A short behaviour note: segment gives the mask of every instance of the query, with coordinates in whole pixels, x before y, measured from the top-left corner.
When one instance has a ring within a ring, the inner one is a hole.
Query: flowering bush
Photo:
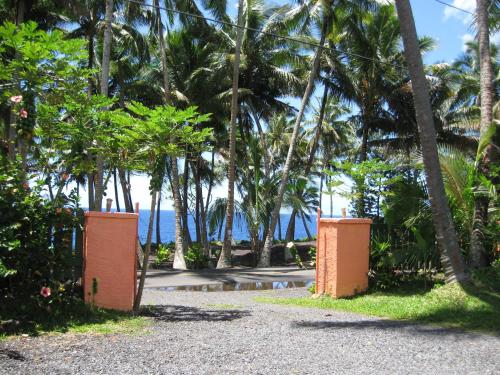
[[[74,202],[72,196],[68,197],[63,196],[55,201],[45,200],[42,189],[37,185],[31,187],[27,182],[28,178],[18,164],[7,161],[5,157],[0,156],[0,228],[0,318],[11,314],[15,311],[17,317],[32,316],[38,312],[50,310],[52,306],[67,303],[74,298],[78,298],[74,291],[71,272],[74,258],[72,253],[73,231],[78,223],[70,208]]]

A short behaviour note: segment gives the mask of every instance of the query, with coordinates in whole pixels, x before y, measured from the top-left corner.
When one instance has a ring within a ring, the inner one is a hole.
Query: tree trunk
[[[307,177],[309,175],[315,160],[315,156],[319,146],[319,142],[322,134],[322,126],[324,118],[326,106],[328,99],[328,86],[325,85],[317,124],[316,127],[316,131],[314,136],[313,141],[307,162],[304,170],[303,175]],[[297,214],[297,210],[293,208],[291,215],[291,219],[295,224],[295,218]],[[303,190],[299,190],[298,193],[299,195],[303,193]],[[291,239],[287,239],[287,241],[293,241],[293,236]],[[288,229],[287,231],[287,237],[288,237]]]
[[[154,220],[156,203],[157,198],[157,194],[155,190],[153,190],[151,197],[150,215],[148,225],[147,239],[146,242],[142,267],[139,284],[134,302],[134,311],[138,311],[140,306],[143,291],[144,287],[146,274],[147,272],[151,247]]]
[[[359,157],[360,162],[363,162],[367,160],[367,151],[368,145],[367,147],[369,131],[368,125],[365,119],[364,119],[362,135],[362,138],[360,152],[360,159]]]
[[[322,52],[325,41],[328,24],[328,22],[324,22],[321,33],[320,47],[317,50],[314,59],[307,86],[302,99],[301,106],[294,125],[287,157],[284,165],[279,188],[271,218],[271,223],[267,233],[261,257],[260,256],[259,267],[270,267],[271,250],[274,237],[274,233],[277,221],[287,184],[292,161],[294,154],[299,131],[303,116],[314,87],[314,83],[319,71],[319,65]]]
[[[493,69],[491,61],[490,45],[488,23],[488,7],[492,0],[477,0],[476,6],[480,67],[480,86],[481,112],[480,135],[482,136],[486,133],[493,122]],[[488,212],[489,200],[487,196],[477,196],[474,203],[475,207],[474,211],[473,228],[471,235],[470,248],[470,263],[473,268],[483,267],[487,265],[487,256],[483,242],[484,236],[484,229],[488,222]],[[489,176],[490,164],[495,158],[495,151],[491,142],[486,148],[484,156],[479,160],[478,167],[478,171],[485,176]]]
[[[281,215],[278,215],[278,219],[277,223],[278,229],[278,237],[279,241],[282,241],[282,236],[281,219]]]
[[[217,268],[226,268],[231,266],[231,255],[232,233],[234,210],[234,187],[235,183],[236,133],[236,123],[238,107],[238,87],[239,77],[240,51],[243,35],[243,29],[241,28],[243,17],[243,12],[244,0],[238,0],[238,28],[235,49],[235,53],[233,71],[232,89],[231,112],[229,143],[229,155],[228,178],[228,192],[226,214],[226,221],[223,246],[217,266]]]
[[[195,221],[195,225],[196,241],[201,244],[202,242],[201,237],[201,233],[200,210],[200,201],[199,197],[200,193],[200,183],[198,171],[198,166],[194,164],[194,161],[191,165],[193,173],[195,185],[195,213],[194,217]]]
[[[436,133],[427,84],[411,7],[408,0],[396,0],[396,6],[400,24],[400,28],[403,41],[405,56],[409,71],[412,84],[413,96],[420,139],[428,192],[436,234],[437,240],[444,251],[446,261],[445,272],[448,282],[455,281],[462,281],[468,279],[465,269],[445,192],[439,161],[436,138]]]
[[[259,120],[258,114],[254,110],[253,115],[254,119],[257,126],[259,136],[263,154],[264,166],[264,173],[266,178],[269,179],[270,177],[270,155],[269,157],[270,150],[268,146],[267,145],[266,137]]]
[[[179,182],[178,167],[177,162],[177,158],[173,157],[171,159],[172,186],[173,188],[173,195],[175,214],[175,250],[173,266],[174,269],[187,269],[184,257],[185,247],[185,241],[183,240],[182,231],[181,218],[182,220],[182,205],[180,193]]]
[[[175,249],[173,267],[175,269],[187,269],[184,258],[185,244],[182,233],[182,202],[180,192],[178,166],[176,157],[171,157],[171,179],[174,204],[175,218]],[[157,30],[159,41],[163,80],[164,100],[166,104],[170,104],[170,86],[168,74],[168,68],[167,64],[165,42],[163,32],[163,26],[161,17],[161,13],[158,0],[154,0],[154,4],[157,14]]]
[[[113,0],[106,0],[105,23],[103,46],[103,54],[101,68],[101,76],[100,89],[101,95],[107,97],[108,95],[110,63],[112,36],[113,8]],[[104,168],[104,161],[103,156],[98,153],[96,159],[95,188],[94,211],[101,211],[104,192],[104,184],[103,180]]]
[[[291,241],[294,241],[295,233],[295,225],[296,215],[291,215],[288,223],[285,238],[285,242],[287,243]]]
[[[94,173],[88,173],[87,179],[88,197],[88,206],[89,210],[93,210],[94,204],[94,196],[95,198],[94,189]],[[89,158],[92,159],[92,157],[89,152]]]
[[[161,211],[161,195],[162,197],[161,191],[161,187],[158,193],[157,211],[156,216],[156,241],[157,247],[160,243],[161,245],[161,232],[160,234],[161,224],[160,226],[161,221],[160,217]]]
[[[323,192],[322,193],[323,185],[323,172],[321,172],[320,177],[319,195],[319,207],[321,211],[322,206],[322,202]]]
[[[198,239],[206,256],[209,254],[208,240],[206,226],[206,213],[204,205],[203,192],[201,181],[201,178],[199,173],[200,169],[201,156],[197,154],[196,160],[196,164],[193,162],[191,166],[195,177],[196,201],[196,208],[197,226],[200,228],[197,228],[197,237],[199,235]]]
[[[211,158],[211,173],[209,178],[209,182],[207,195],[205,203],[205,207],[204,209],[205,213],[208,212],[210,203],[211,201],[212,189],[213,185],[215,161],[215,148],[212,149]]]
[[[188,154],[186,151],[186,156],[184,160],[183,184],[183,195],[182,197],[183,201],[182,205],[183,209],[182,216],[182,222],[183,236],[185,240],[190,247],[191,243],[191,239],[189,230],[188,215],[188,201],[189,175],[189,171]]]
[[[114,188],[115,199],[116,209],[117,212],[121,212],[119,200],[118,189],[117,172],[115,167],[113,170]]]
[[[301,218],[309,241],[312,241],[312,236],[308,227],[305,216],[303,212],[301,212]]]
[[[118,168],[118,176],[119,178],[124,200],[125,207],[125,211],[130,213],[133,212],[133,207],[131,202],[130,193],[130,187],[127,182],[125,170],[122,168]]]

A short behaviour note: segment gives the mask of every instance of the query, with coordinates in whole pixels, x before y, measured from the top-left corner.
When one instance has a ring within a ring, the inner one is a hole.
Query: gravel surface
[[[254,296],[299,296],[308,294],[304,288],[277,291],[243,292],[166,292],[151,290],[145,290],[144,303],[157,305],[153,311],[153,323],[148,332],[134,335],[56,335],[33,338],[13,339],[0,343],[0,374],[7,374],[380,374],[500,374],[500,337],[474,334],[422,325],[366,317],[353,314],[324,310],[261,304],[253,301]]]

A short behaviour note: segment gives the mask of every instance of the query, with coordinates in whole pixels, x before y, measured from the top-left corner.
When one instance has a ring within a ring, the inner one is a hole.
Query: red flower
[[[26,109],[22,108],[19,113],[20,117],[23,118],[27,118],[28,116],[28,111],[27,113]]]
[[[61,178],[62,178],[63,181],[67,181],[69,177],[69,174],[67,173],[63,173]]]
[[[48,287],[42,287],[40,291],[40,295],[44,297],[45,298],[50,297],[51,293],[51,289]]]
[[[11,102],[15,103],[19,103],[22,101],[23,97],[20,95],[16,95],[18,96],[12,96],[10,99]]]

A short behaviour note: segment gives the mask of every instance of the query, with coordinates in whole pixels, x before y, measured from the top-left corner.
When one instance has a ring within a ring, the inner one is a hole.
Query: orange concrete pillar
[[[327,294],[335,298],[349,296],[365,291],[368,287],[369,255],[370,229],[371,219],[343,218],[333,219],[321,218],[318,214],[317,233],[316,278],[316,294]]]
[[[84,244],[84,269],[83,284],[85,301],[99,307],[120,310],[129,311],[133,309],[133,304],[136,292],[136,248],[138,232],[138,215],[130,213],[85,212]]]

